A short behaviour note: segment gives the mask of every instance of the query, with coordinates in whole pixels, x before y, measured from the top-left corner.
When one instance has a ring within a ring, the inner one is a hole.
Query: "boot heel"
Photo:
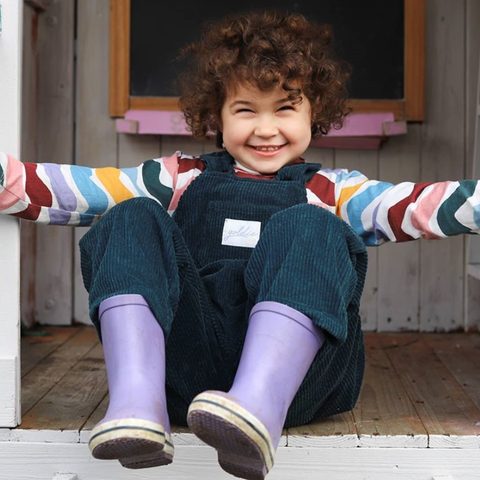
[[[166,432],[162,425],[149,421],[130,418],[109,421],[96,426],[92,431],[89,442],[89,447],[93,456],[98,459],[115,459],[135,457],[155,453],[164,449]]]
[[[260,461],[255,462],[252,458],[246,458],[236,454],[220,454],[220,451],[218,454],[218,462],[222,469],[228,473],[237,477],[252,480],[263,480],[268,473],[264,462]]]
[[[162,449],[158,449],[156,452],[144,454],[126,458],[119,458],[119,461],[123,467],[131,469],[139,469],[150,468],[167,465],[173,462],[174,448],[172,439],[168,432],[165,432],[165,444]]]
[[[194,434],[206,443],[217,450],[219,463],[222,468],[229,473],[242,478],[254,480],[263,480],[273,466],[275,451],[267,429],[256,417],[235,402],[234,398],[229,399],[226,393],[210,391],[201,393],[194,398],[188,410],[187,423]]]

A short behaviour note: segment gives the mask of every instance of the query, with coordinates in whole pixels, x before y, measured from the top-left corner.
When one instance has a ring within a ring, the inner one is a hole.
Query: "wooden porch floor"
[[[291,446],[380,447],[405,447],[480,448],[480,334],[450,333],[446,334],[388,333],[365,332],[367,352],[367,367],[360,398],[353,411],[324,419],[314,424],[285,431],[285,445]],[[22,424],[16,430],[76,431],[84,440],[88,439],[88,433],[104,415],[108,404],[107,384],[102,349],[92,326],[73,326],[69,327],[37,327],[22,337]],[[186,428],[174,427],[175,438],[189,432]]]

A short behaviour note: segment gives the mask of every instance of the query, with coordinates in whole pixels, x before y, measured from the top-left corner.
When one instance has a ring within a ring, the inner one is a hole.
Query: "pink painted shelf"
[[[312,140],[311,146],[333,148],[344,148],[377,149],[390,136],[407,134],[407,123],[403,121],[395,121],[393,113],[372,113],[370,114],[352,114],[347,117],[341,130],[332,130],[325,136]],[[116,120],[116,128],[117,132],[142,135],[146,134],[161,135],[183,135],[188,136],[192,135],[187,129],[182,112],[176,111],[130,110],[125,113],[125,118]]]

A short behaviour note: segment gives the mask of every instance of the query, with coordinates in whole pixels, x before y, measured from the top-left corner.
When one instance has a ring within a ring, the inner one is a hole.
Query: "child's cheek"
[[[232,144],[236,146],[240,145],[246,142],[248,135],[245,133],[239,125],[237,129],[232,129],[229,133],[227,137],[227,140]]]

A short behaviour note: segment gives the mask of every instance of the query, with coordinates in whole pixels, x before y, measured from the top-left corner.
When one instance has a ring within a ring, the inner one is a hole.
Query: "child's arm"
[[[396,185],[386,182],[370,180],[358,171],[338,170],[323,170],[319,173],[325,175],[333,185],[335,201],[335,213],[347,222],[364,240],[367,245],[379,245],[387,241],[402,242],[418,239],[438,239],[466,233],[480,233],[480,184],[474,180],[467,180],[423,183],[403,182]]]
[[[178,166],[178,155],[147,161],[137,167],[120,169],[108,167],[104,168],[94,168],[72,165],[62,165],[50,163],[23,163],[11,156],[0,152],[0,213],[11,215],[45,224],[84,226],[93,224],[115,205],[125,200],[135,197],[148,197],[155,200],[168,210],[174,192]]]

